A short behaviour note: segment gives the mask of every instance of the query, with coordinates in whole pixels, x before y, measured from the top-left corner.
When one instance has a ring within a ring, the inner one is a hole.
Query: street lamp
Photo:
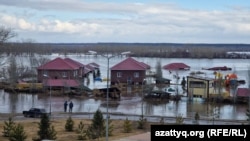
[[[108,128],[109,124],[108,126],[109,120],[109,113],[108,109],[109,105],[109,100],[108,102],[109,98],[109,63],[110,59],[116,56],[119,56],[117,55],[110,55],[112,56],[106,55],[102,55],[101,53],[101,56],[105,57],[107,60],[107,84],[106,103],[107,103],[106,110],[106,141],[108,141],[108,133],[109,129]],[[119,53],[122,55],[130,54],[132,52],[128,51],[126,52]],[[93,54],[97,54],[97,52],[95,51],[88,51],[88,53]]]
[[[51,84],[49,82],[49,86],[50,88],[49,89],[50,101],[49,114],[51,118],[51,106],[52,108],[51,103]],[[48,84],[48,80],[50,77],[46,74],[42,75],[47,78],[47,82]]]
[[[141,106],[142,113],[142,117],[143,119],[143,114],[144,114],[143,110],[143,106],[144,96],[144,82],[146,85],[147,80],[146,82],[146,79],[143,79],[142,84],[142,99],[141,97],[142,101],[142,108]]]

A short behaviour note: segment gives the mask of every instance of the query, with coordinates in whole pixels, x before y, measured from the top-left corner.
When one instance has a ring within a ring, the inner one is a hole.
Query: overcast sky
[[[106,42],[147,43],[250,43],[250,0],[128,0],[124,1],[120,0],[0,0],[0,25],[12,28],[19,35],[12,41],[24,41],[31,40],[35,42],[60,43],[85,43]]]

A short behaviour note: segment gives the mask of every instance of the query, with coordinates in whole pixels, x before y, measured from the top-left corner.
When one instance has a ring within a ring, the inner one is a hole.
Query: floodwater
[[[194,98],[193,101],[189,101],[184,97],[179,101],[168,101],[160,103],[158,102],[148,102],[146,101],[142,102],[140,94],[136,93],[129,93],[125,96],[122,96],[120,100],[110,100],[108,111],[114,113],[120,113],[141,115],[142,111],[146,115],[150,115],[169,116],[174,117],[181,114],[184,117],[194,117],[195,112],[199,113],[201,117],[207,117],[211,118],[216,115],[216,118],[223,119],[229,119],[246,120],[246,110],[248,106],[247,104],[217,104],[213,105],[205,102],[198,98]],[[51,112],[63,112],[63,104],[65,100],[70,100],[74,102],[73,112],[94,112],[98,109],[104,112],[107,110],[106,105],[107,104],[105,99],[86,98],[70,98],[66,96],[59,97],[55,96],[49,97],[42,94],[29,94],[25,93],[19,94],[11,94],[0,89],[0,113],[20,113],[24,110],[27,110],[32,107],[36,107],[45,108],[49,112],[51,103]],[[224,74],[235,73],[238,75],[238,79],[244,79],[247,83],[239,87],[248,87],[248,81],[247,76],[249,65],[249,60],[245,59],[194,59],[154,58],[134,58],[137,60],[148,64],[152,67],[152,71],[155,71],[155,67],[158,61],[160,61],[162,66],[174,62],[182,62],[192,67],[190,71],[168,72],[170,71],[163,70],[163,77],[170,79],[174,79],[174,75],[178,74],[181,78],[186,76],[193,71],[203,71],[205,72],[204,76],[209,77],[214,77],[212,71],[206,71],[201,69],[216,66],[226,66],[234,69],[231,71],[220,72]],[[94,62],[100,65],[101,77],[106,79],[107,73],[107,60],[105,57],[101,57],[72,55],[66,56],[85,64]],[[91,78],[91,83],[87,86],[92,89],[95,88],[106,87],[106,81],[102,82],[94,82]],[[126,58],[124,57],[115,57],[110,60],[110,67]],[[48,57],[52,59],[56,57],[63,57],[56,54]]]

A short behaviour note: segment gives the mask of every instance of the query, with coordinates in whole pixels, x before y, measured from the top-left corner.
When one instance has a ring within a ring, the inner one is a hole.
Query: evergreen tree
[[[163,126],[164,122],[164,118],[162,116],[160,119],[160,124],[162,124]]]
[[[84,129],[84,125],[82,121],[79,122],[81,123],[79,123],[77,131],[79,135],[78,136],[78,140],[86,140],[87,135],[87,131]]]
[[[112,120],[110,118],[108,124],[108,130],[109,128],[108,132],[108,136],[112,136],[113,135],[114,125],[112,124]],[[105,127],[106,129],[106,126]]]
[[[147,121],[147,119],[142,116],[144,115],[141,115],[139,119],[137,128],[140,129],[144,129],[146,125]]]
[[[176,119],[176,124],[183,124],[184,120],[182,115],[181,114],[177,116]]]
[[[49,115],[43,115],[39,124],[39,129],[38,134],[39,138],[37,139],[32,139],[35,141],[40,141],[44,139],[46,139],[55,140],[56,138],[56,132],[53,126],[52,127],[48,116]]]
[[[65,126],[65,130],[68,131],[73,131],[74,126],[74,122],[71,117],[71,115],[67,120]]]
[[[199,122],[200,116],[198,112],[196,112],[195,115],[194,120],[195,118],[195,123],[198,124],[199,124]]]
[[[158,59],[156,66],[156,79],[160,79],[163,78],[162,70],[162,66],[160,61]]]
[[[11,133],[11,135],[9,139],[11,140],[9,141],[25,141],[27,138],[27,136],[22,125],[18,124],[18,125],[14,127]]]
[[[105,122],[103,118],[103,116],[100,110],[99,109],[95,112],[94,117],[92,120],[92,124],[88,127],[88,134],[89,138],[94,139],[101,137],[103,137],[105,134]]]
[[[249,123],[250,121],[250,110],[248,108],[246,112],[247,120]]]
[[[6,137],[10,137],[10,133],[11,133],[15,126],[15,124],[11,117],[9,117],[7,122],[6,120],[4,123],[3,132],[3,136]]]
[[[123,129],[125,133],[128,133],[132,131],[132,126],[131,121],[127,120],[129,119],[127,117],[126,120],[125,120],[123,125]]]

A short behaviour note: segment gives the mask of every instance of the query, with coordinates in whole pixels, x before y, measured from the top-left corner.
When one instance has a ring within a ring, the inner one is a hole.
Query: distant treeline
[[[0,47],[0,53],[20,55],[48,54],[57,53],[64,54],[66,55],[70,53],[78,54],[82,54],[86,53],[90,50],[95,51],[101,54],[111,53],[115,54],[116,53],[120,53],[126,51],[130,51],[132,52],[131,56],[138,57],[151,57],[174,58],[232,58],[250,58],[247,54],[233,55],[227,53],[230,52],[250,52],[250,44],[189,44],[167,43],[7,43]]]

